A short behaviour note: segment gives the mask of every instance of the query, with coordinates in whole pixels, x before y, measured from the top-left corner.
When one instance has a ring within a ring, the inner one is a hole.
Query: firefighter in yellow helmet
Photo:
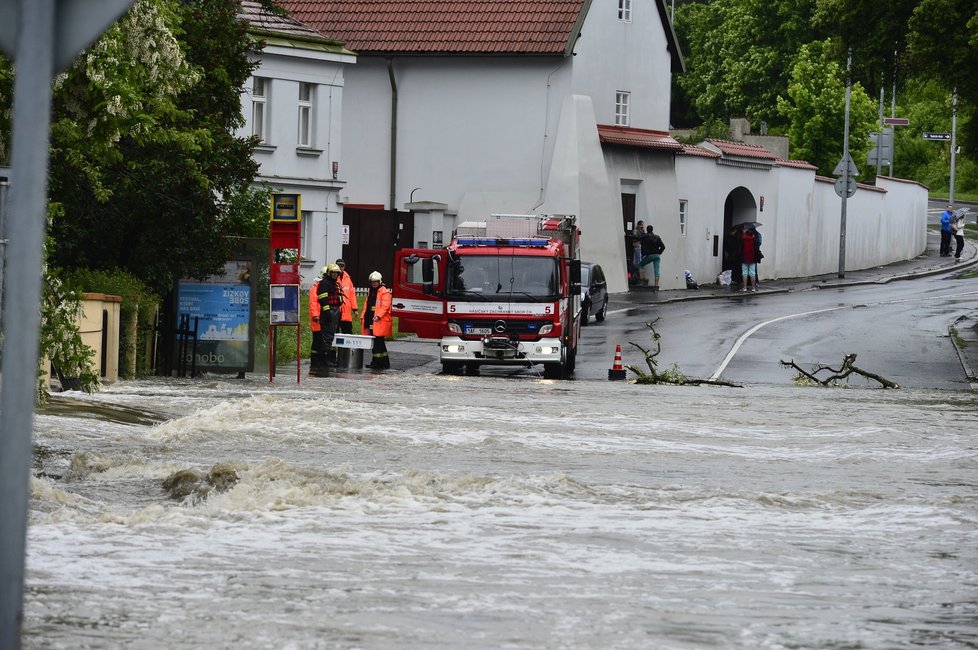
[[[334,335],[337,331],[340,318],[341,309],[344,298],[338,279],[340,274],[340,268],[335,264],[330,264],[325,268],[326,272],[318,285],[318,300],[320,308],[320,314],[319,319],[322,350],[326,353],[326,364],[333,367],[338,365],[335,351],[332,347]]]
[[[361,331],[365,334],[374,336],[371,362],[366,366],[373,369],[390,369],[390,362],[384,337],[392,335],[392,317],[391,313],[392,297],[390,290],[383,285],[381,273],[374,271],[369,276],[369,289],[361,323]]]

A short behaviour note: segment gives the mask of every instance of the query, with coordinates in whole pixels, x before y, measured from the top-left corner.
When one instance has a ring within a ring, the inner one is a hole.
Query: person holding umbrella
[[[964,240],[965,218],[967,211],[966,207],[956,211],[952,225],[953,232],[956,243],[956,250],[954,256],[955,261],[959,261],[964,245]]]

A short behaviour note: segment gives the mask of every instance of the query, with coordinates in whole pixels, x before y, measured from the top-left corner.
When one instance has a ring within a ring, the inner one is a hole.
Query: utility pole
[[[956,136],[956,115],[957,95],[956,86],[953,91],[952,104],[952,117],[951,140],[950,165],[949,203],[954,205],[955,179]]]
[[[839,164],[843,167],[841,180],[844,187],[840,195],[842,200],[841,205],[840,234],[838,278],[844,278],[845,272],[846,234],[847,200],[855,188],[850,176],[858,173],[854,168],[849,152],[849,123],[851,88],[851,67],[852,55],[850,46],[847,57],[845,103],[844,148],[843,160]]]

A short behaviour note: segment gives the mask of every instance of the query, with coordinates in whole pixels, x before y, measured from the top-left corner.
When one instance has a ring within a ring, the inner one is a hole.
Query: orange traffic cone
[[[608,370],[608,380],[622,380],[626,379],[626,373],[622,365],[621,348],[620,344],[616,344],[616,349],[612,368]]]

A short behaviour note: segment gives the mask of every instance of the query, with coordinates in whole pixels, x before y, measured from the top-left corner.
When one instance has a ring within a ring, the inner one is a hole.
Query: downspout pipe
[[[387,58],[387,65],[391,89],[391,117],[390,140],[390,169],[389,176],[390,180],[389,199],[389,210],[396,210],[395,203],[395,194],[397,167],[396,161],[397,153],[397,136],[398,92],[394,71],[393,62],[393,58]]]

